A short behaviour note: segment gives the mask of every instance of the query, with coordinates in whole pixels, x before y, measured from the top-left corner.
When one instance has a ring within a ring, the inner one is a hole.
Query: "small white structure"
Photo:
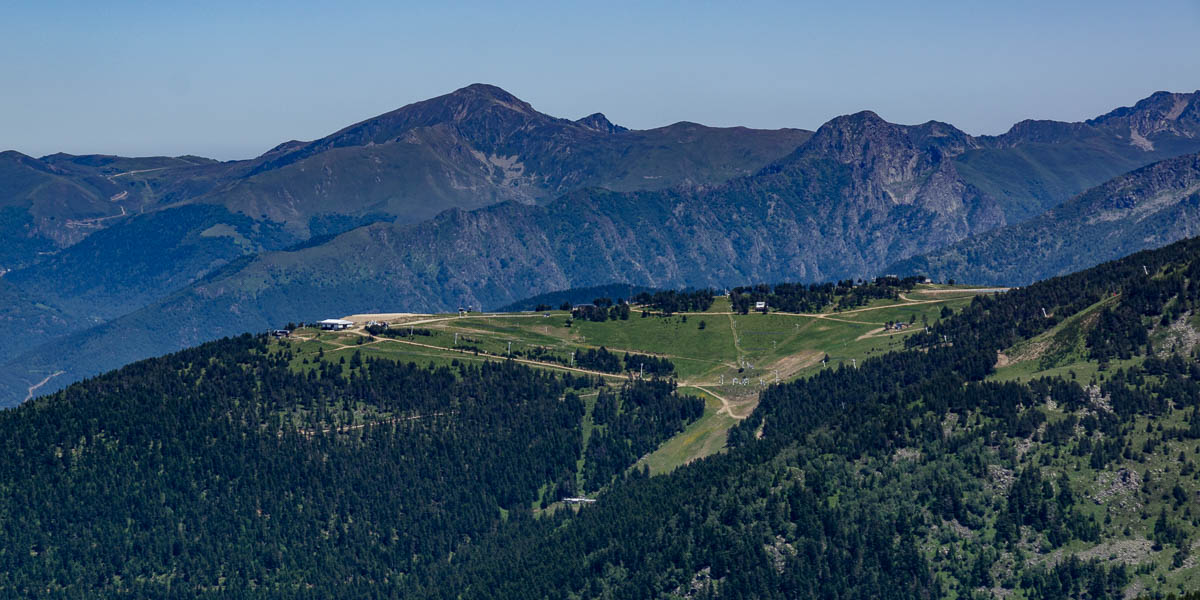
[[[343,330],[355,324],[351,321],[339,319],[327,319],[319,322],[319,325],[322,330]]]
[[[767,307],[767,303],[764,301],[759,301],[755,303],[755,310],[765,310]]]

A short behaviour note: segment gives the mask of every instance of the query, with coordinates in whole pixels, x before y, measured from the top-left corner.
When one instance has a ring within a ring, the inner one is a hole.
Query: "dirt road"
[[[28,393],[24,401],[32,399],[36,391],[47,383],[52,379],[64,373],[65,372],[61,370],[49,375],[39,382],[33,385],[28,387]]]

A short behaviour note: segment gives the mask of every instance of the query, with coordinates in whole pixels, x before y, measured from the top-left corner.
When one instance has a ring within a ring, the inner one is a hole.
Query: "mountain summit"
[[[1129,143],[1145,151],[1155,150],[1154,139],[1161,136],[1180,137],[1192,139],[1200,137],[1200,90],[1190,93],[1174,93],[1163,91],[1157,92],[1130,107],[1119,108],[1106,114],[1086,122],[1087,124],[1112,128],[1119,133],[1127,130]]]
[[[408,222],[423,220],[447,208],[473,208],[505,201],[536,204],[580,187],[604,187],[620,191],[663,188],[681,184],[710,184],[751,172],[791,151],[808,137],[808,132],[797,130],[765,131],[698,127],[689,143],[675,151],[663,151],[678,139],[670,128],[634,132],[611,123],[600,113],[575,121],[549,116],[495,85],[473,84],[442,96],[417,102],[355,124],[314,141],[280,149],[249,162],[240,181],[210,197],[241,213],[262,214],[275,221],[298,222],[323,211],[358,216],[376,210]]]
[[[576,123],[584,127],[601,133],[612,134],[628,131],[627,128],[614,124],[602,113],[597,112],[576,121]]]

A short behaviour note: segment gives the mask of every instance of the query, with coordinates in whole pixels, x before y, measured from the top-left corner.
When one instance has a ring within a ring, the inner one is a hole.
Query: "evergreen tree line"
[[[715,300],[716,292],[710,288],[701,290],[679,291],[670,290],[640,293],[634,297],[634,302],[648,309],[662,312],[666,317],[678,312],[705,312],[710,308]]]
[[[399,325],[394,326],[386,324],[372,324],[365,328],[366,333],[376,336],[381,336],[397,338],[400,337],[423,336],[428,337],[435,335],[434,331],[426,328],[410,327]]]
[[[619,373],[626,371],[633,373],[639,373],[649,376],[666,376],[674,373],[675,365],[669,359],[641,354],[632,354],[627,352],[622,356],[608,350],[602,346],[600,348],[575,351],[575,364],[582,368],[609,373]]]
[[[816,313],[831,307],[841,310],[863,306],[875,299],[898,299],[900,293],[911,290],[925,277],[917,276],[899,278],[889,276],[876,278],[868,282],[850,280],[810,284],[796,283],[760,284],[753,286],[739,286],[731,290],[730,298],[734,313],[747,314],[759,302],[765,302],[769,308],[785,312],[804,313]]]
[[[571,310],[572,318],[598,322],[604,322],[608,320],[629,320],[630,308],[627,302],[619,301],[614,304],[610,299],[604,298],[595,300],[593,304],[571,307],[567,304],[563,310]]]

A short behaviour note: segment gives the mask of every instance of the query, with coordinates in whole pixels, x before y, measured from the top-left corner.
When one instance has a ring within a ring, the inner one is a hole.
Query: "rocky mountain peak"
[[[531,123],[548,123],[556,120],[537,111],[529,104],[497,86],[477,83],[434,98],[414,103],[351,126],[315,143],[322,145],[362,145],[368,143],[384,143],[396,140],[415,128],[445,126],[452,127],[467,139],[482,138],[493,140],[501,138]]]
[[[806,146],[811,150],[817,150],[837,157],[839,161],[845,163],[858,162],[879,154],[901,150],[925,152],[930,151],[941,156],[954,156],[979,145],[973,137],[947,123],[931,121],[918,125],[900,125],[888,122],[870,110],[837,117],[820,127]]]
[[[455,109],[455,120],[461,120],[466,117],[465,110],[477,110],[489,106],[496,106],[505,108],[515,112],[530,115],[540,115],[531,105],[499,87],[489,84],[475,83],[440,97],[427,101],[431,103],[440,103]]]
[[[972,212],[971,226],[983,229],[1003,222],[1003,215],[993,200],[981,196],[963,182],[950,158],[979,145],[974,138],[949,124],[933,121],[911,126],[890,123],[870,110],[834,118],[819,128],[815,134],[790,157],[778,163],[780,169],[798,174],[800,180],[819,181],[832,172],[842,171],[838,193],[848,201],[884,211],[898,205],[908,205],[960,224],[967,213]],[[828,163],[830,158],[845,166],[831,172]]]
[[[455,135],[486,150],[492,149],[517,132],[534,125],[541,125],[560,121],[536,111],[532,106],[497,86],[486,84],[476,83],[444,95],[411,104],[352,125],[316,141],[300,144],[289,142],[278,146],[257,159],[258,163],[249,173],[254,174],[282,167],[332,148],[391,143],[411,138],[410,133],[419,128],[441,128],[453,131]]]
[[[14,150],[6,150],[4,151],[0,151],[0,160],[11,161],[23,161],[32,158]]]
[[[291,151],[292,150],[304,146],[306,142],[295,140],[291,140],[281,143],[267,151],[264,155],[268,155]]]
[[[911,146],[907,133],[903,127],[887,122],[872,111],[862,111],[857,113],[836,117],[821,126],[801,149],[806,154],[818,153],[844,163],[859,163],[870,160],[880,154]]]
[[[1127,135],[1130,144],[1147,151],[1155,150],[1154,137],[1164,134],[1189,138],[1200,137],[1200,90],[1190,93],[1175,93],[1163,91],[1157,92],[1129,107],[1121,107],[1101,116],[1085,122],[1089,125],[1109,128],[1119,135]]]
[[[602,113],[598,112],[575,121],[575,123],[585,128],[595,131],[609,134],[622,132],[629,130],[627,128],[614,124]]]
[[[1135,117],[1155,120],[1159,119],[1171,121],[1179,120],[1187,112],[1194,112],[1200,97],[1200,90],[1190,93],[1175,93],[1164,91],[1158,91],[1139,101],[1131,107],[1121,107],[1113,110],[1108,113],[1087,121],[1088,124],[1104,124],[1108,122]]]
[[[57,172],[59,169],[50,164],[38,159],[13,150],[9,150],[0,152],[0,167],[11,168],[25,168],[48,172]],[[0,194],[0,202],[4,202],[3,194]]]
[[[889,123],[870,110],[837,117],[820,127],[808,142],[797,151],[797,156],[824,156],[860,169],[867,178],[889,183],[911,180],[918,174],[941,162],[943,158],[956,155],[978,145],[973,138],[949,124],[933,121],[920,125],[908,126]]]

